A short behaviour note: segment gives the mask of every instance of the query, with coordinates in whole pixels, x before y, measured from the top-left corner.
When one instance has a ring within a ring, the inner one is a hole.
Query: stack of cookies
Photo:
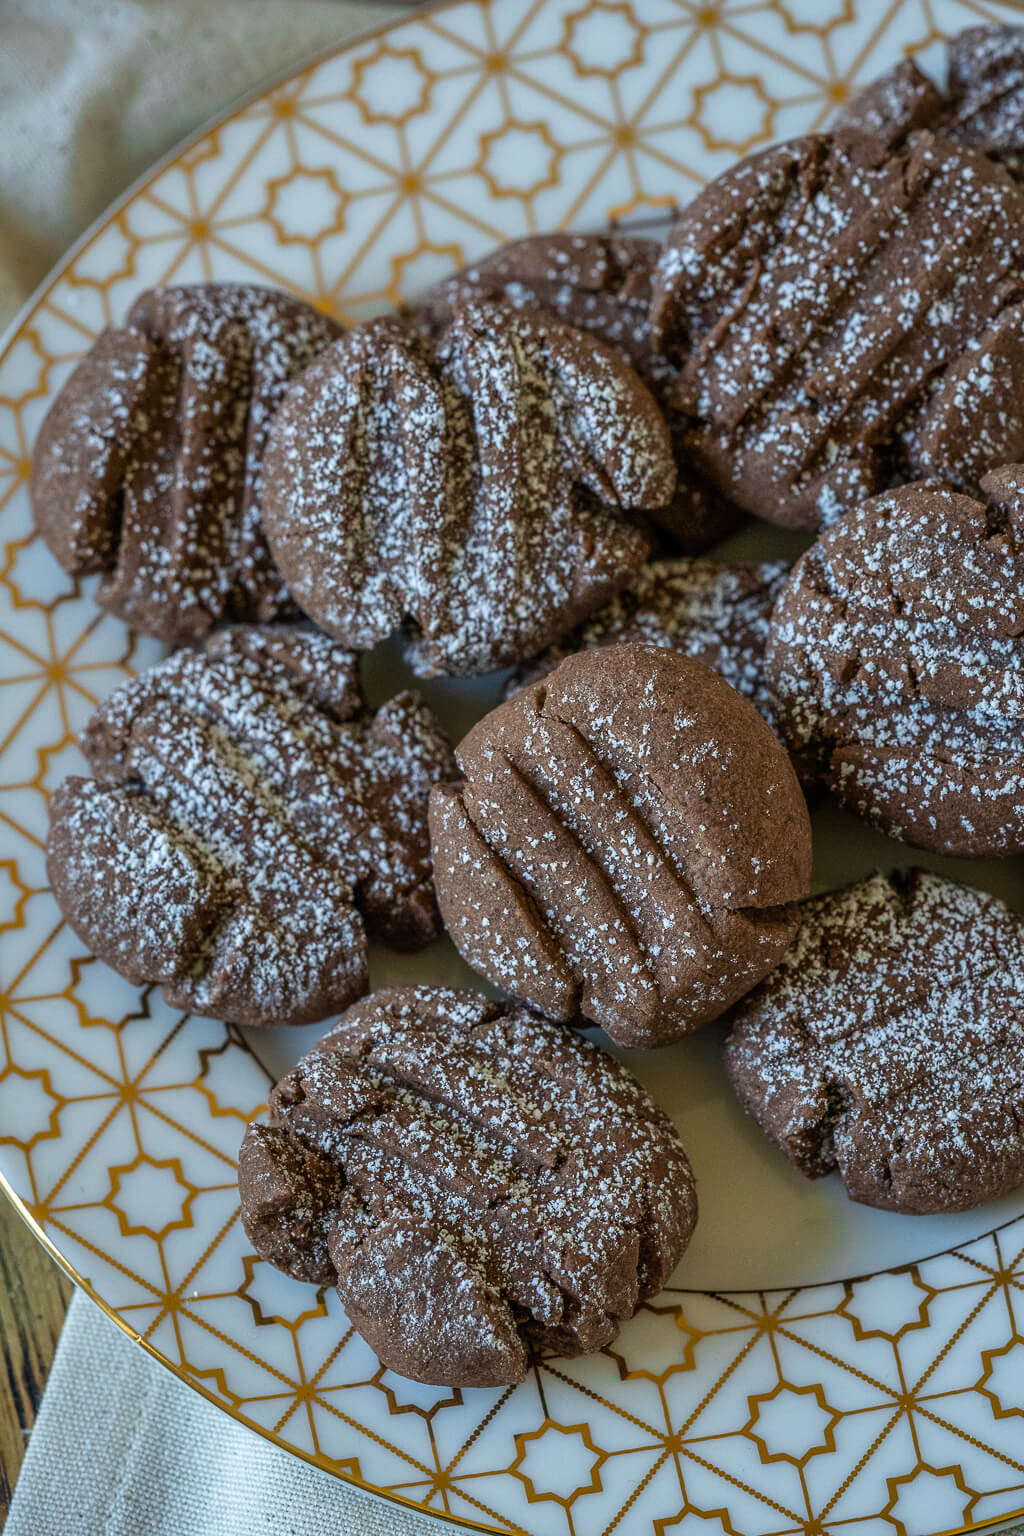
[[[238,1164],[244,1226],[257,1252],[294,1277],[337,1287],[349,1317],[387,1366],[423,1381],[490,1386],[522,1380],[532,1355],[599,1349],[674,1270],[697,1222],[694,1177],[673,1125],[618,1061],[578,1027],[598,1025],[615,1044],[650,1050],[728,1018],[725,1068],[743,1104],[796,1167],[813,1179],[837,1169],[851,1198],[900,1212],[964,1210],[1024,1183],[1024,919],[993,898],[923,869],[810,897],[812,839],[805,790],[930,853],[1002,858],[1024,848],[1024,358],[1024,29],[977,29],[953,41],[944,91],[906,62],[849,106],[835,130],[775,146],[727,170],[680,213],[664,245],[622,233],[530,236],[451,276],[413,307],[346,332],[293,296],[230,283],[150,291],[85,356],[50,409],[34,449],[33,493],[38,529],[68,572],[95,575],[100,605],[177,649],[103,702],[80,742],[91,776],[69,778],[52,799],[48,873],[64,916],[91,951],[136,985],[160,983],[171,1005],[253,1028],[339,1019],[272,1092],[268,1122],[248,1129]],[[509,668],[502,701],[454,748],[427,704],[407,689],[372,711],[360,687],[360,655],[397,631],[415,676],[462,678]],[[368,943],[416,951],[444,932],[501,999],[427,985],[369,992]],[[796,565],[722,563],[704,553],[751,516],[811,536]]]

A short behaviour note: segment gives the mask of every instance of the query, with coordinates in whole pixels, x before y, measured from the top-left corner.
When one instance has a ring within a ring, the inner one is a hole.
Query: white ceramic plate
[[[247,278],[291,288],[349,321],[377,312],[497,242],[533,229],[657,219],[749,147],[823,123],[836,102],[909,49],[936,59],[938,33],[1021,10],[980,0],[636,0],[472,0],[426,12],[324,58],[259,94],[168,159],[113,209],[36,296],[0,354],[0,839],[0,1170],[9,1193],[68,1270],[162,1361],[232,1415],[322,1467],[380,1493],[484,1529],[561,1536],[608,1531],[711,1536],[924,1534],[973,1529],[1024,1510],[1024,1196],[961,1218],[899,1218],[849,1205],[835,1180],[806,1184],[736,1111],[719,1073],[717,1031],[633,1065],[678,1121],[700,1180],[702,1225],[671,1290],[642,1310],[613,1348],[588,1361],[547,1361],[516,1391],[456,1391],[416,1386],[386,1372],[347,1324],[335,1297],[286,1279],[250,1254],[238,1222],[233,1159],[271,1080],[313,1040],[316,1030],[251,1034],[170,1012],[154,992],[139,993],[81,951],[45,888],[42,852],[48,791],[80,763],[73,740],[99,697],[157,654],[70,584],[32,533],[27,488],[29,448],[48,401],[103,323],[120,318],[139,289],[171,279]],[[819,889],[911,857],[836,812],[816,816]],[[447,943],[419,957],[374,956],[373,982],[472,980]],[[498,693],[494,679],[426,689],[456,736]],[[926,861],[1023,903],[1021,866]],[[370,697],[381,700],[406,680],[386,646],[366,664]],[[798,546],[763,528],[731,542],[734,552],[769,555]]]

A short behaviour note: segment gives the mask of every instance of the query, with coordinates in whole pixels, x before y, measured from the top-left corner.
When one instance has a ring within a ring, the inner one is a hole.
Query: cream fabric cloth
[[[188,133],[263,80],[346,35],[386,19],[396,7],[331,0],[0,0],[0,325],[5,326],[69,245],[132,180]],[[411,1516],[335,1481],[234,1423],[152,1361],[80,1294],[73,1301],[6,1525],[5,1536],[350,1536],[427,1536],[442,1529],[437,1522]]]
[[[123,189],[187,134],[261,82],[347,35],[387,19],[401,7],[341,0],[0,0],[0,325],[4,326],[65,250]]]
[[[4,1536],[441,1536],[442,1523],[413,1515],[336,1481],[235,1423],[149,1358],[82,1294],[76,1294],[71,1305],[45,1396],[16,1489]]]

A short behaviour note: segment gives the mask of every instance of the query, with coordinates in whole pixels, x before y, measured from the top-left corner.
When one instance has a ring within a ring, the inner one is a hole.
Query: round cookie
[[[764,674],[764,656],[771,613],[788,568],[784,562],[726,565],[707,559],[682,558],[649,562],[610,604],[582,626],[515,672],[506,687],[506,698],[547,676],[569,655],[581,650],[639,641],[660,646],[704,663],[753,703],[770,724],[774,718],[771,696]]]
[[[870,137],[849,132],[796,139],[750,157],[709,184],[677,220],[658,267],[651,304],[654,345],[679,365],[670,404],[685,420],[684,444],[698,466],[723,493],[769,521],[796,528],[818,529],[893,481],[937,475],[970,487],[990,468],[1024,455],[1024,392],[1011,382],[1024,377],[1024,196],[1002,169],[987,158],[922,132],[895,150]]]
[[[973,857],[1001,857],[1024,851],[1024,746],[1021,739],[1024,689],[1024,564],[1017,544],[1024,517],[1024,466],[1006,466],[983,479],[984,503],[933,485],[910,485],[871,499],[824,533],[784,581],[772,622],[765,670],[776,699],[776,723],[807,780],[821,782],[849,809],[896,838],[937,852]]]
[[[69,777],[51,798],[47,866],[51,886],[66,919],[90,950],[135,985],[161,983],[170,1006],[250,1026],[310,1023],[351,1002],[367,989],[366,934],[401,948],[417,948],[437,936],[439,923],[431,882],[426,816],[429,786],[453,772],[451,749],[427,707],[413,694],[400,694],[372,715],[364,708],[355,658],[322,635],[291,627],[225,628],[208,640],[205,652],[182,650],[115,691],[94,714],[80,742],[94,778]]]
[[[795,774],[779,741],[753,708],[707,667],[656,645],[632,644],[582,651],[490,713],[470,731],[456,752],[463,781],[435,786],[430,796],[430,824],[438,902],[449,934],[466,960],[490,980],[557,1020],[592,1019],[622,1046],[665,1045],[717,1016],[774,965],[796,933],[796,903],[808,889],[811,851],[809,819]]]
[[[492,1002],[473,992],[423,987],[382,990],[351,1008],[271,1094],[269,1124],[249,1127],[238,1160],[244,1228],[257,1253],[292,1276],[318,1284],[335,1284],[349,1319],[387,1367],[413,1379],[453,1386],[500,1386],[524,1380],[532,1354],[580,1355],[607,1345],[643,1300],[663,1287],[685,1249],[697,1218],[696,1195],[687,1158],[670,1122],[625,1069],[587,1040],[520,1007]]]
[[[35,444],[31,487],[36,526],[64,569],[73,575],[100,573],[97,601],[137,629],[175,644],[200,639],[218,622],[269,621],[296,613],[268,551],[260,520],[262,462],[269,423],[288,382],[341,332],[335,322],[289,294],[240,284],[214,283],[146,291],[134,302],[123,326],[105,330],[73,372],[46,415]]]
[[[996,898],[919,869],[887,878],[878,874],[804,903],[800,933],[776,970],[736,1006],[725,1053],[727,1072],[746,1110],[804,1175],[815,1179],[837,1169],[850,1198],[866,1204],[909,1213],[965,1211],[1024,1184],[1024,921]]]
[[[547,310],[576,328],[591,333],[624,355],[661,403],[676,371],[652,350],[649,323],[652,278],[661,247],[657,241],[629,235],[552,233],[528,236],[509,243],[439,283],[410,313],[435,332],[449,321],[455,305],[471,298],[501,299],[521,308]],[[670,536],[670,543],[681,553],[698,553],[731,534],[744,519],[742,511],[723,497],[692,465],[679,436],[682,423],[675,417],[673,447],[678,476],[675,494],[666,505],[650,510],[651,519]]]
[[[948,85],[943,92],[908,58],[856,95],[833,119],[833,129],[848,127],[876,135],[893,144],[915,129],[927,128],[959,145],[984,153],[1001,163],[1017,180],[1024,176],[1024,26],[978,26],[961,31],[946,43]]]
[[[676,479],[666,429],[653,398],[635,374],[611,349],[556,320],[482,301],[460,307],[435,346],[407,320],[384,316],[345,336],[292,385],[275,423],[267,453],[265,515],[274,554],[296,600],[317,623],[347,646],[370,647],[403,624],[411,631],[410,660],[419,675],[482,673],[524,660],[597,609],[641,566],[649,545],[623,513],[668,501]]]

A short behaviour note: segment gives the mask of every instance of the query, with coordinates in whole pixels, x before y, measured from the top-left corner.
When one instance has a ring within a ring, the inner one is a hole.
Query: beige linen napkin
[[[81,1294],[74,1295],[49,1381],[16,1488],[4,1536],[441,1536],[441,1522],[414,1515],[343,1484],[276,1447],[222,1413],[156,1363]]]
[[[396,6],[331,0],[0,0],[0,326],[4,326],[66,249],[118,194],[177,142],[242,95],[315,52],[395,14]]]

